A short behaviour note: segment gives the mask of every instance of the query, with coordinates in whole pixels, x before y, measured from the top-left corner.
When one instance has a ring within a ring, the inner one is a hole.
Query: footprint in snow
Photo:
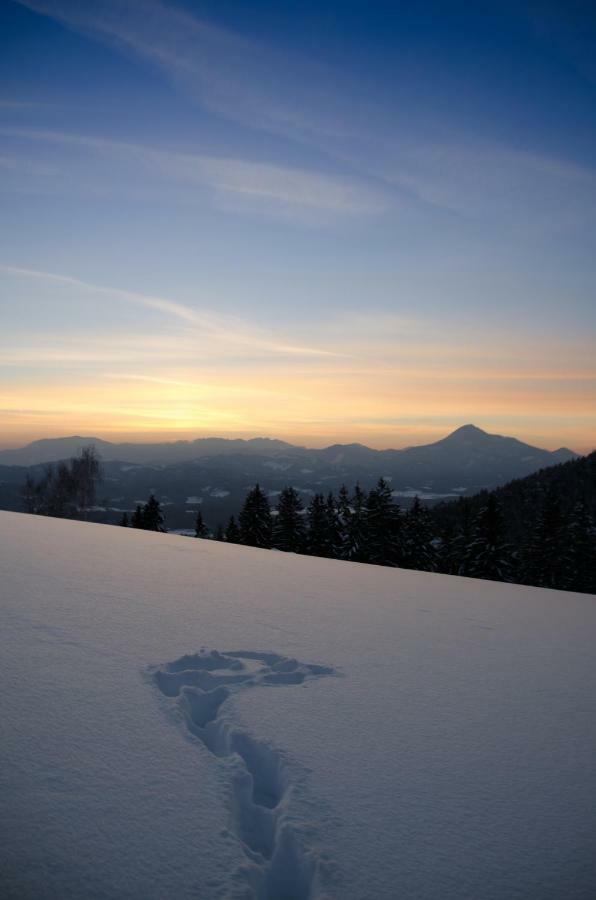
[[[241,872],[246,889],[243,896],[255,900],[321,900],[328,895],[323,891],[324,868],[304,830],[299,828],[290,815],[293,782],[291,769],[280,751],[255,738],[222,714],[223,705],[234,694],[249,687],[295,685],[336,672],[330,667],[305,663],[274,653],[263,653],[245,650],[220,652],[203,650],[199,653],[185,656],[152,670],[153,679],[162,694],[178,703],[188,728],[214,756],[228,761],[231,775],[230,798],[231,829],[240,842],[248,861]]]

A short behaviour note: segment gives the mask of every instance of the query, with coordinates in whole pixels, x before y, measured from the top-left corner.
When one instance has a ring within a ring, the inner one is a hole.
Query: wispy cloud
[[[517,228],[561,229],[593,215],[596,186],[595,171],[546,155],[518,150],[496,142],[482,142],[469,134],[421,136],[415,122],[401,120],[396,109],[371,108],[370,97],[362,98],[346,73],[303,58],[281,53],[157,0],[147,0],[141,5],[130,0],[98,0],[90,5],[73,0],[16,0],[22,4],[91,37],[105,41],[156,66],[203,107],[253,129],[267,130],[317,147],[337,164],[360,173],[361,179],[342,178],[275,165],[146,149],[145,158],[169,177],[212,188],[223,204],[273,203],[278,209],[325,210],[343,214],[377,213],[389,204],[392,192],[423,206],[430,206],[458,216],[491,221],[509,218]],[[139,153],[140,148],[122,144],[118,151]]]
[[[206,339],[216,340],[222,345],[248,348],[252,351],[260,351],[273,354],[314,357],[337,357],[337,353],[321,348],[298,345],[278,339],[249,325],[237,317],[223,316],[208,310],[195,308],[160,297],[140,293],[123,289],[98,285],[66,275],[19,267],[0,263],[0,273],[21,278],[27,278],[77,289],[85,293],[98,294],[116,301],[120,301],[158,311],[176,320],[180,320],[190,326]]]
[[[157,147],[99,137],[40,129],[3,127],[0,131],[0,135],[37,142],[64,145],[87,152],[103,155],[139,165],[171,182],[176,182],[187,186],[210,189],[215,195],[235,199],[248,205],[258,204],[265,210],[277,211],[285,209],[310,211],[314,214],[328,213],[332,215],[370,215],[379,213],[388,205],[382,192],[356,179],[298,168],[248,160],[177,152]]]
[[[337,116],[338,96],[331,86],[334,73],[327,66],[286,53],[282,54],[271,48],[214,25],[173,6],[166,6],[156,0],[146,0],[141,4],[128,0],[96,0],[92,3],[81,3],[77,0],[16,0],[26,7],[57,20],[92,37],[110,42],[122,50],[131,52],[157,66],[205,107],[225,117],[256,128],[261,128],[295,137],[307,137],[315,133],[345,134],[348,116]],[[310,87],[314,81],[318,86],[317,104],[313,107]]]

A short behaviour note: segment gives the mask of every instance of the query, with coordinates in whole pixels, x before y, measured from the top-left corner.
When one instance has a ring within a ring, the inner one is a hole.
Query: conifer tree
[[[443,574],[457,574],[458,563],[455,559],[455,554],[454,549],[457,532],[454,522],[449,519],[445,522],[437,523],[437,531],[439,540],[437,550],[437,571]]]
[[[498,502],[494,493],[489,493],[486,505],[481,508],[474,522],[472,532],[472,538],[465,555],[465,574],[472,577],[490,580],[503,581],[511,580],[513,569],[512,549],[506,541],[504,520]]]
[[[337,506],[337,544],[334,555],[336,558],[343,559],[348,558],[349,539],[351,518],[354,513],[350,504],[350,496],[346,485],[342,485],[338,493]]]
[[[442,571],[448,574],[460,575],[464,576],[469,574],[466,568],[467,564],[467,551],[472,541],[473,519],[471,504],[468,498],[460,497],[457,503],[457,513],[456,517],[457,523],[450,534],[448,529],[442,536],[443,543],[441,550]]]
[[[306,547],[307,552],[311,555],[319,557],[327,557],[331,555],[331,543],[328,525],[327,505],[323,494],[317,493],[312,498],[308,507],[307,514],[308,527]]]
[[[152,493],[148,501],[143,508],[142,513],[142,528],[149,531],[166,532],[165,522],[160,503]]]
[[[327,496],[325,504],[328,536],[328,551],[327,555],[331,558],[339,558],[341,553],[341,533],[339,517],[339,511],[336,499],[331,491]]]
[[[424,571],[436,571],[437,565],[437,550],[434,543],[435,538],[432,519],[427,508],[421,502],[417,495],[411,507],[406,513],[403,523],[403,550],[402,565],[406,568]]]
[[[369,554],[368,508],[366,495],[359,485],[356,485],[350,504],[350,510],[345,537],[342,543],[342,558],[359,562],[369,562]]]
[[[229,543],[236,544],[240,543],[240,529],[236,523],[235,518],[232,514],[225,530],[225,540]]]
[[[129,518],[127,512],[124,512],[118,524],[122,527],[129,527]]]
[[[207,527],[204,522],[201,511],[198,509],[195,524],[195,537],[204,539],[209,536],[209,532]]]
[[[299,553],[304,551],[306,533],[302,502],[296,490],[292,487],[285,487],[280,494],[277,509],[277,515],[273,524],[273,547],[282,551]]]
[[[536,586],[565,590],[572,581],[570,537],[568,523],[562,511],[560,498],[554,486],[551,483],[544,497],[541,509],[522,554],[521,576],[524,583]]]
[[[143,510],[141,505],[137,505],[131,519],[131,527],[138,529],[144,529]]]
[[[367,551],[368,561],[378,565],[397,566],[401,564],[403,555],[401,546],[400,509],[393,501],[391,490],[385,479],[380,478],[375,489],[369,493],[367,502],[368,518],[368,532]]]
[[[580,501],[574,506],[569,523],[569,551],[570,571],[569,590],[596,594],[596,532],[593,519],[589,512],[587,505],[584,501]]]
[[[270,548],[272,539],[272,521],[268,498],[258,483],[247,495],[239,517],[240,535],[241,543],[250,546]]]
[[[225,541],[225,534],[223,526],[220,522],[216,527],[215,533],[212,538],[216,541],[223,542]],[[209,536],[208,533],[207,531],[207,536]]]

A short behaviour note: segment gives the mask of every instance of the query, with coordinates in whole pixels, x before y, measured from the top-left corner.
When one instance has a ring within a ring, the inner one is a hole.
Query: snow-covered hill
[[[167,898],[301,900],[480,900],[582,900],[596,896],[596,603],[593,597],[314,559],[116,528],[0,513],[0,568],[2,672],[0,786],[0,895],[7,898]]]

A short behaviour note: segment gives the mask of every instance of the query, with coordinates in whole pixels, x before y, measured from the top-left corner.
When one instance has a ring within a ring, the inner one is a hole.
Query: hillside
[[[596,451],[588,456],[550,467],[496,489],[454,502],[438,504],[431,512],[434,532],[442,538],[443,546],[438,570],[447,573],[478,574],[470,564],[469,546],[480,539],[493,545],[493,553],[509,560],[502,580],[596,593]],[[489,504],[493,504],[492,525],[487,518],[483,527],[480,520],[488,513]],[[497,577],[490,570],[486,577]]]
[[[596,606],[589,596],[303,557],[165,535],[4,512],[0,514],[1,649],[6,683],[0,701],[4,737],[0,749],[0,893],[7,898],[189,898],[253,900],[440,900],[529,898],[579,900],[596,896],[596,718],[592,713],[596,684]]]
[[[587,456],[548,467],[521,479],[517,479],[492,491],[498,500],[508,525],[508,532],[511,539],[518,543],[522,540],[534,523],[540,510],[540,501],[551,491],[555,492],[560,501],[562,510],[566,514],[570,514],[578,502],[585,502],[592,516],[596,519],[596,451]],[[458,503],[448,502],[435,507],[435,513],[439,516],[448,516],[457,515]],[[466,503],[474,514],[486,503],[486,493],[481,493],[477,496],[466,498]]]

